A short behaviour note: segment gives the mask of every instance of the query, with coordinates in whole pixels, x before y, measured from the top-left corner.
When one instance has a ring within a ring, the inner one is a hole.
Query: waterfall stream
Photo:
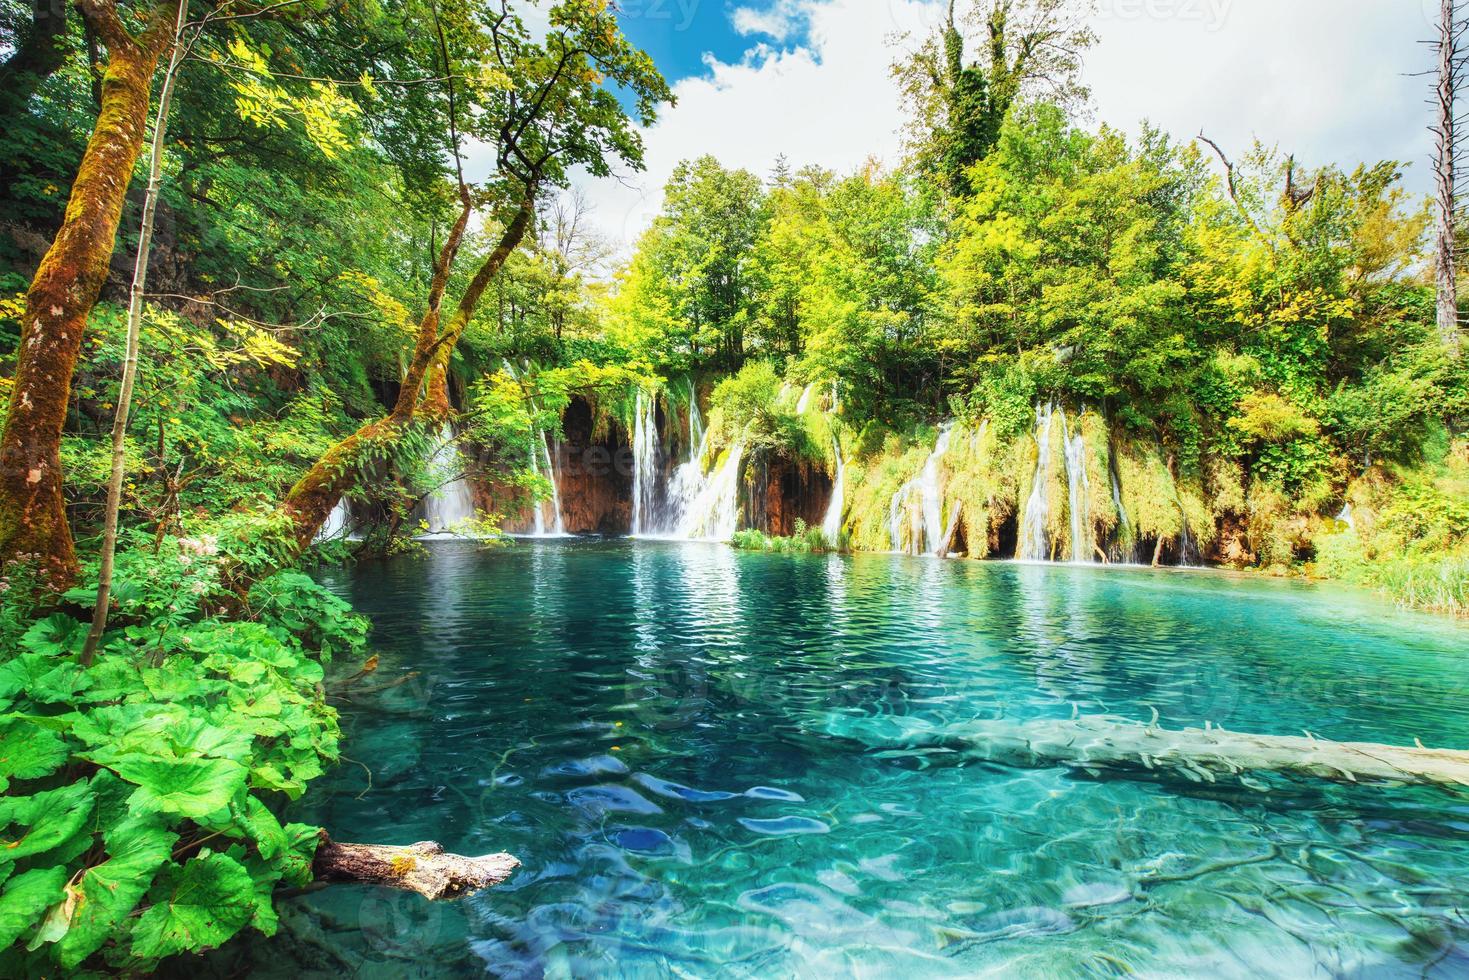
[[[1038,451],[1037,463],[1032,489],[1026,505],[1021,527],[1017,556],[1021,561],[1047,561],[1051,557],[1046,527],[1049,514],[1049,496],[1048,492],[1051,470],[1050,436],[1052,427],[1053,406],[1038,406],[1035,439]]]
[[[656,416],[656,399],[639,388],[636,399],[632,448],[634,472],[633,478],[631,532],[634,537],[646,533],[656,533],[657,487],[659,453],[660,447]]]
[[[950,447],[954,424],[949,422],[941,426],[933,450],[918,475],[906,483],[894,494],[889,506],[889,535],[893,551],[914,554],[934,553],[944,546],[943,502],[940,465]]]
[[[845,504],[845,461],[842,454],[840,440],[833,438],[833,445],[835,460],[835,471],[831,499],[823,523],[823,536],[830,547],[840,547]]]
[[[352,514],[350,504],[344,495],[337,503],[329,514],[327,519],[317,535],[316,542],[328,541],[351,537]]]
[[[1071,560],[1075,563],[1092,563],[1094,540],[1092,533],[1089,511],[1088,492],[1089,488],[1086,470],[1086,448],[1078,414],[1076,432],[1070,432],[1064,410],[1061,414],[1063,429],[1063,443],[1068,483],[1068,510],[1070,522]]]
[[[457,529],[475,516],[471,489],[463,474],[463,461],[455,441],[455,434],[451,425],[445,422],[441,434],[441,441],[430,460],[434,474],[449,477],[425,501],[425,517],[428,527],[427,537],[460,537]]]
[[[739,496],[740,475],[744,449],[743,443],[736,443],[728,452],[692,502],[678,529],[678,537],[722,541],[729,540],[738,529],[740,515]]]

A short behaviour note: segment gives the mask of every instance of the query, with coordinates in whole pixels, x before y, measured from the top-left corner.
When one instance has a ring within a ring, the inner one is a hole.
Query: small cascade
[[[552,522],[551,533],[556,536],[566,536],[559,488],[560,479],[559,470],[559,462],[561,455],[561,448],[559,440],[555,443],[553,450],[548,437],[541,435],[537,442],[546,450],[547,475],[551,486],[552,494],[549,504],[552,510]]]
[[[951,444],[953,425],[952,421],[941,426],[934,448],[919,475],[902,486],[892,498],[889,508],[889,533],[893,551],[914,554],[934,553],[944,546],[943,499],[940,481],[940,465]]]
[[[1344,506],[1340,513],[1336,516],[1335,520],[1343,524],[1350,530],[1355,531],[1355,519],[1352,505],[1349,501]]]
[[[1050,438],[1053,418],[1053,405],[1037,406],[1036,439],[1038,454],[1035,476],[1030,496],[1026,504],[1021,527],[1017,557],[1023,561],[1047,561],[1051,557],[1046,529],[1049,512],[1048,488],[1051,472]]]
[[[546,480],[551,488],[551,497],[547,500],[534,502],[532,507],[533,537],[560,537],[566,534],[562,515],[556,459],[560,453],[553,455],[549,449],[547,437],[541,430],[533,428],[529,459],[530,468],[535,475]],[[548,521],[547,508],[550,512]]]
[[[463,462],[455,441],[455,435],[450,424],[445,422],[441,434],[441,443],[430,459],[434,473],[454,475],[430,495],[425,502],[425,516],[429,537],[457,536],[455,529],[472,519],[475,513],[471,488],[462,474]]]
[[[350,537],[350,531],[352,523],[352,514],[350,504],[344,495],[337,503],[329,514],[327,520],[318,533],[315,539],[317,543]]]
[[[738,528],[740,516],[739,489],[744,447],[743,443],[736,443],[730,450],[689,506],[678,530],[679,537],[723,541],[730,540]]]
[[[800,395],[795,408],[796,414],[801,415],[805,414],[811,407],[812,402],[815,390],[815,383],[814,382],[805,386]]]
[[[1089,488],[1086,470],[1086,449],[1084,437],[1079,425],[1074,433],[1070,432],[1064,412],[1062,412],[1063,442],[1067,475],[1071,542],[1071,559],[1073,563],[1093,563],[1094,538],[1089,513],[1088,492]]]
[[[636,399],[633,440],[633,489],[631,532],[635,537],[656,530],[658,461],[660,447],[656,419],[656,399],[639,388]]]
[[[835,469],[831,499],[823,523],[823,536],[830,547],[840,547],[845,505],[845,464],[839,440],[834,439]]]
[[[1114,455],[1109,466],[1109,478],[1113,503],[1118,516],[1119,541],[1128,540],[1131,536],[1129,519],[1122,499],[1121,486]],[[1135,554],[1122,556],[1128,560],[1135,558],[1136,541],[1132,545]],[[1122,554],[1120,547],[1113,547],[1114,554]]]
[[[689,412],[689,433],[688,443],[690,455],[687,462],[697,462],[701,458],[704,447],[703,440],[705,435],[703,421],[699,411],[697,386],[691,377],[688,385],[690,389]]]

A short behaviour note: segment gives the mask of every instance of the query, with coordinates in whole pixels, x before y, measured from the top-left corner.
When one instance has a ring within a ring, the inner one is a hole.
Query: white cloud
[[[924,24],[928,5],[918,0],[890,0],[875,13],[873,0],[793,0],[788,6],[805,20],[805,45],[781,52],[756,42],[739,62],[727,63],[706,55],[706,74],[682,80],[673,87],[678,100],[645,135],[647,171],[614,180],[580,181],[597,208],[598,223],[613,240],[629,244],[646,228],[661,206],[662,188],[679,160],[710,153],[728,165],[767,175],[781,153],[796,167],[814,163],[841,171],[853,170],[871,156],[895,164],[900,156],[901,106],[887,70],[893,54],[886,41],[896,31]]]
[[[1144,118],[1185,140],[1203,130],[1234,153],[1241,153],[1255,137],[1294,153],[1306,164],[1336,162],[1345,167],[1389,157],[1411,162],[1407,177],[1413,190],[1428,189],[1427,80],[1408,76],[1429,67],[1430,51],[1418,42],[1432,35],[1428,0],[1103,0],[1096,25],[1102,41],[1087,57],[1086,78],[1094,92],[1094,118],[1135,133]],[[889,73],[894,35],[925,35],[942,16],[941,0],[781,0],[773,8],[733,14],[752,37],[752,47],[739,62],[728,63],[706,56],[707,73],[674,86],[679,102],[646,133],[648,170],[617,180],[582,180],[602,228],[615,241],[630,244],[658,212],[662,187],[678,161],[710,152],[726,164],[766,174],[782,152],[797,166],[816,163],[839,171],[855,169],[869,157],[898,162],[903,112]],[[798,23],[806,29],[802,46],[775,52],[753,35],[778,40]]]
[[[742,35],[761,35],[771,38],[779,43],[783,43],[799,32],[806,22],[807,5],[800,0],[778,0],[773,5],[763,8],[744,6],[736,7],[731,14],[731,21],[736,31]]]

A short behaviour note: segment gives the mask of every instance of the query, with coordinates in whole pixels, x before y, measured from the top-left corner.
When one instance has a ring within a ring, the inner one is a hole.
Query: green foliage
[[[740,550],[789,554],[816,554],[847,550],[849,545],[847,538],[843,534],[843,540],[834,544],[827,540],[821,528],[808,528],[798,519],[794,534],[790,536],[772,536],[755,529],[748,529],[736,532],[731,542],[733,547]]]
[[[118,555],[115,610],[95,664],[84,670],[75,661],[87,625],[58,613],[0,637],[14,653],[0,668],[0,783],[8,790],[0,805],[0,881],[0,937],[12,948],[0,955],[9,976],[86,967],[145,971],[165,956],[215,947],[249,924],[269,933],[275,929],[269,894],[277,883],[301,884],[317,839],[315,828],[281,825],[275,813],[338,757],[336,714],[323,700],[321,661],[333,654],[359,654],[365,646],[366,624],[335,597],[296,571],[262,577],[249,594],[247,619],[225,619],[220,612],[236,600],[226,583],[243,569],[258,568],[278,555],[269,522],[239,514],[192,538],[163,537],[155,554],[151,535],[131,535]],[[86,583],[72,594],[78,601],[92,596],[96,587]]]

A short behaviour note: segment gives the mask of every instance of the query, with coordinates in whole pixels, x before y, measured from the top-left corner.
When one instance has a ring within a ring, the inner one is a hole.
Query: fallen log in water
[[[406,846],[353,844],[334,842],[324,832],[313,863],[313,872],[317,881],[381,885],[414,891],[430,900],[453,899],[505,882],[519,865],[519,860],[506,853],[469,857],[448,853],[436,842],[421,842]]]
[[[1060,765],[1097,773],[1103,770],[1146,771],[1179,774],[1195,782],[1215,782],[1220,776],[1248,782],[1250,773],[1273,773],[1351,783],[1364,782],[1469,787],[1469,751],[1322,740],[1307,732],[1301,736],[1251,735],[1217,728],[1173,730],[1109,716],[1024,721],[980,720],[942,727],[912,717],[890,716],[882,718],[832,717],[827,726],[827,733],[853,739],[886,756],[955,754],[959,759],[985,761],[1021,768],[1042,768]]]

